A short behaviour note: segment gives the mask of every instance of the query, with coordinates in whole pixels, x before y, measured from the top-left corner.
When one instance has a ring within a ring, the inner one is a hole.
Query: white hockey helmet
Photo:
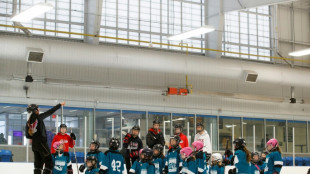
[[[212,156],[211,160],[212,158],[212,161],[222,162],[222,155],[219,153],[213,153]]]

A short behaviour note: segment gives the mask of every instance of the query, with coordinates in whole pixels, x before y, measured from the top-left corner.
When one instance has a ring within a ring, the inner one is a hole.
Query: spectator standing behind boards
[[[60,127],[60,131],[53,139],[52,144],[54,144],[54,142],[61,142],[59,141],[63,142],[63,151],[65,152],[69,152],[69,147],[72,148],[74,147],[75,143],[76,137],[74,133],[71,133],[70,136],[67,134],[67,128],[66,124],[61,124]],[[55,150],[52,146],[51,151],[53,153],[55,153]]]
[[[7,140],[4,138],[4,134],[2,132],[0,135],[0,144],[7,144]]]
[[[188,147],[189,146],[188,144],[188,140],[187,136],[182,133],[183,129],[182,125],[178,124],[177,123],[174,127],[174,131],[175,135],[179,136],[181,140],[179,144],[180,148]]]
[[[156,118],[153,122],[153,128],[150,128],[147,135],[146,136],[146,142],[149,148],[153,149],[153,146],[157,144],[161,144],[163,147],[165,144],[164,136],[163,134],[159,128],[160,126],[160,122],[158,118]]]
[[[197,122],[196,127],[197,135],[196,133],[195,137],[194,141],[199,141],[203,142],[204,146],[203,148],[203,152],[210,154],[212,153],[212,148],[209,134],[208,133],[204,128],[204,127],[203,123],[198,123]]]

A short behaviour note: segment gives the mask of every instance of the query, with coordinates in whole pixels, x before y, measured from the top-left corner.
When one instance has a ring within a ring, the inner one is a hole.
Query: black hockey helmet
[[[132,130],[136,130],[140,131],[140,127],[137,125],[136,125],[132,127]]]
[[[256,154],[259,158],[259,153],[257,152],[252,152],[251,154],[251,158],[253,158]]]
[[[233,142],[234,145],[235,143],[235,149],[239,149],[245,146],[246,144],[245,140],[243,139],[245,138],[238,137],[240,138],[236,138]]]
[[[119,148],[120,144],[120,143],[119,139],[112,137],[109,142],[109,148],[113,150],[117,150]]]
[[[161,123],[159,119],[157,118],[153,121],[153,125],[156,124],[160,124]]]
[[[96,168],[97,166],[96,167],[97,163],[97,158],[94,156],[88,156],[86,159],[86,163],[90,161],[92,165],[91,169],[92,168]]]
[[[98,140],[93,140],[89,143],[92,144],[96,145],[95,146],[95,150],[98,150],[100,146],[100,144]]]
[[[179,136],[177,135],[173,135],[175,136],[171,136],[170,139],[171,142],[171,139],[175,139],[177,144],[174,146],[170,146],[173,148],[177,148],[175,147],[179,146],[180,141],[181,141]]]
[[[144,148],[142,152],[142,153],[144,156],[145,157],[151,158],[153,155],[153,150],[149,148]]]
[[[164,147],[160,144],[157,144],[153,146],[153,151],[156,150],[160,151],[159,152],[158,156],[159,155],[163,153],[163,151]]]
[[[204,128],[204,126],[202,122],[198,122],[197,124],[196,122],[196,127],[200,126],[200,127]]]
[[[58,127],[62,128],[66,128],[67,130],[67,125],[66,124],[62,124]]]
[[[176,124],[175,126],[174,124],[174,129],[178,128],[182,131],[183,130],[183,126],[180,124]]]
[[[27,111],[28,113],[32,113],[38,110],[38,105],[36,104],[31,104],[27,106]]]

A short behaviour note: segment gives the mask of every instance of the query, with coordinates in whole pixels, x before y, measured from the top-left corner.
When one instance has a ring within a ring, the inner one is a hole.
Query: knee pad
[[[42,169],[36,168],[34,170],[34,174],[41,174],[42,173]]]

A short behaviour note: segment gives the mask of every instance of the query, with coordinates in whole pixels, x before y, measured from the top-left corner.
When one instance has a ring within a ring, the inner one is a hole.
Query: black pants
[[[128,157],[125,157],[125,161],[127,170],[127,173],[129,173],[129,171],[134,162],[138,159],[138,157],[136,158],[132,158],[131,160],[132,164],[130,164],[130,158],[128,154]]]
[[[53,163],[51,154],[48,146],[47,143],[40,143],[33,146],[32,149],[34,153],[34,168],[42,170],[43,168],[44,163],[45,165],[45,169],[52,171],[53,167]]]

